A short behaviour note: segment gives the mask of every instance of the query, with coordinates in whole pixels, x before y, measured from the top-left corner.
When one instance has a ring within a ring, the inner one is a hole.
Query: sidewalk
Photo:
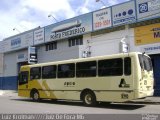
[[[0,96],[17,96],[17,94],[18,94],[16,90],[0,90]]]

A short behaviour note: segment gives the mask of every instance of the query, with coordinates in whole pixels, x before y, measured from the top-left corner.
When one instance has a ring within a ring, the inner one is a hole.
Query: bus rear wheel
[[[90,91],[86,91],[83,95],[83,99],[82,97],[83,103],[87,106],[95,106],[97,102],[96,101],[96,97],[94,93]]]
[[[33,101],[39,101],[40,100],[38,91],[32,91],[31,93],[31,97]]]

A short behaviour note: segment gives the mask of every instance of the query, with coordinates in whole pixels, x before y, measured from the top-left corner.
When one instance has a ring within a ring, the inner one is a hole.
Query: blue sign
[[[11,48],[16,48],[21,46],[21,38],[15,38],[17,39],[12,39],[11,42]]]
[[[154,47],[150,47],[144,48],[145,51],[158,50],[160,49],[160,46],[156,46]]]
[[[148,3],[147,2],[139,4],[139,13],[143,13],[148,12]]]
[[[135,20],[135,16],[133,16],[133,9],[128,9],[130,10],[120,12],[116,14],[115,13],[114,19],[116,19],[114,22],[114,24],[125,23],[129,21]],[[126,16],[127,16],[127,17],[126,18]]]
[[[160,16],[160,0],[136,0],[136,4],[137,8],[136,7],[137,13],[137,17],[138,21],[149,19],[156,18],[156,17],[159,18]]]
[[[128,23],[133,22],[137,21],[136,20],[136,18],[135,5],[134,1],[131,1],[129,2],[115,6],[112,7],[112,11],[113,25],[119,25]]]

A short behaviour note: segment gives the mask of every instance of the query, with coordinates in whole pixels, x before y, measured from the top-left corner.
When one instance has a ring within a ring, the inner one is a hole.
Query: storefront
[[[141,51],[146,53],[149,54],[152,59],[154,74],[155,81],[154,84],[155,82],[154,86],[155,92],[156,97],[158,95],[159,97],[160,93],[160,23],[156,23],[158,24],[153,24],[139,27],[135,28],[135,45],[139,47],[140,47]]]
[[[123,52],[144,52],[150,55],[152,59],[154,68],[155,86],[155,95],[160,96],[160,31],[160,0],[135,0],[112,6],[102,9],[85,14],[53,24],[43,27],[39,27],[11,37],[7,38],[0,43],[0,89],[17,89],[17,78],[20,66],[28,64],[32,61],[34,63],[39,63],[71,59],[104,55],[109,55],[118,53]],[[34,53],[30,53],[30,47],[35,47],[36,51],[36,56]]]

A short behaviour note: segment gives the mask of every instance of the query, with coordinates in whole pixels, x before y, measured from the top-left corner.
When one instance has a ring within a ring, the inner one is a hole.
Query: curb
[[[160,103],[160,97],[158,96],[152,96],[148,97],[140,99],[131,100],[125,103],[132,103],[135,104],[133,103],[138,104],[146,104],[159,105]]]
[[[154,105],[160,104],[160,102],[156,102],[150,101],[151,102],[142,101],[134,102],[136,101],[131,101],[126,103],[130,103],[143,104],[156,104]]]

